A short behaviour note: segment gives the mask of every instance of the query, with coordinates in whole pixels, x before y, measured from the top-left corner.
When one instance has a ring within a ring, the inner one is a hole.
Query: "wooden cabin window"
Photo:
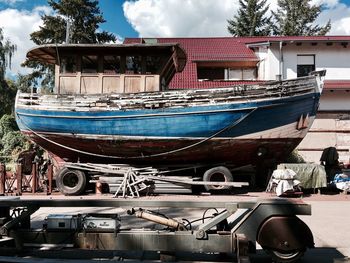
[[[76,73],[77,69],[77,65],[76,56],[63,56],[65,57],[61,57],[60,62],[60,73],[64,74],[69,73]]]
[[[87,56],[82,56],[82,73],[97,73],[98,67],[98,56],[93,55],[89,55]]]
[[[146,74],[158,74],[163,65],[163,62],[161,57],[151,56],[147,56],[146,59]]]
[[[111,56],[104,56],[103,59],[103,73],[110,74],[120,74],[121,72],[121,60],[120,56],[113,56],[109,55]]]
[[[142,57],[140,56],[126,56],[126,74],[141,74],[142,72]]]

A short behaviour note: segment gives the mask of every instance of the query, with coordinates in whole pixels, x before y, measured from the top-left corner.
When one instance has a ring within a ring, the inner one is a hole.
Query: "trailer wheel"
[[[286,251],[283,252],[275,250],[269,249],[265,249],[266,252],[271,256],[274,261],[274,262],[283,263],[288,263],[295,262],[303,256],[305,250],[298,250],[290,251],[286,252]]]
[[[58,174],[56,178],[56,183],[58,188],[61,193],[68,196],[71,195],[78,195],[84,192],[86,185],[86,177],[84,173],[82,171],[65,168],[63,168]]]
[[[222,166],[218,166],[210,169],[205,172],[203,176],[203,181],[206,182],[233,182],[233,177],[231,172],[226,167]],[[227,186],[217,185],[218,186],[212,185],[204,185],[204,188],[208,191],[212,190],[216,191],[220,190],[229,189],[230,187],[231,186]]]

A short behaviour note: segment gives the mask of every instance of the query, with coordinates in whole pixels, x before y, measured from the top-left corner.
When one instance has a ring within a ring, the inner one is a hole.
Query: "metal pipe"
[[[280,41],[279,44],[279,56],[280,54],[279,59],[279,73],[280,79],[278,80],[282,80],[284,79],[283,72],[283,41]]]
[[[135,216],[139,218],[140,218],[153,222],[163,225],[173,228],[177,230],[182,230],[180,231],[186,230],[186,229],[183,224],[182,224],[178,222],[173,219],[166,218],[156,215],[152,214],[142,210],[140,210],[135,212]]]

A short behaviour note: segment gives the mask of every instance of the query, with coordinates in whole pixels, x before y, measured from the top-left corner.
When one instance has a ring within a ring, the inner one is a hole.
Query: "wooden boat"
[[[264,157],[282,161],[302,140],[311,126],[316,114],[322,89],[322,72],[317,72],[313,75],[290,80],[268,82],[257,84],[200,90],[191,89],[181,90],[168,90],[167,86],[176,72],[180,72],[185,67],[186,54],[178,44],[136,44],[132,45],[44,45],[31,50],[27,53],[27,58],[55,64],[55,94],[18,93],[16,100],[16,116],[19,129],[33,141],[49,151],[70,162],[104,162],[146,164],[230,163],[234,165],[254,164]]]

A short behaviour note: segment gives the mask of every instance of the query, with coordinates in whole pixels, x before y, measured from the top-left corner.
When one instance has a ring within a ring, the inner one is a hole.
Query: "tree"
[[[267,0],[239,0],[240,7],[237,14],[232,20],[228,20],[228,30],[232,35],[237,36],[263,36],[270,35],[271,31],[271,27],[270,23],[271,17],[267,17],[266,14],[269,8],[269,5],[266,5]]]
[[[0,80],[3,81],[5,77],[6,68],[9,67],[11,67],[11,60],[13,55],[16,50],[16,46],[13,44],[7,39],[4,43],[4,38],[2,28],[0,28]]]
[[[16,46],[10,42],[10,40],[4,38],[2,29],[0,27],[0,119],[4,114],[12,112],[12,107],[14,103],[15,91],[11,85],[10,87],[5,79],[6,68],[11,66],[11,60],[14,53],[16,49]]]
[[[331,24],[330,19],[324,27],[313,24],[317,18],[322,10],[322,5],[312,5],[310,0],[278,0],[278,8],[276,12],[272,11],[273,17],[275,21],[273,25],[273,31],[275,35],[288,36],[299,36],[324,35],[329,32],[331,28]]]
[[[38,31],[31,33],[31,39],[38,45],[53,43],[63,43],[66,38],[66,30],[67,20],[71,23],[70,30],[70,36],[69,38],[71,43],[104,43],[112,41],[116,41],[116,37],[112,34],[105,31],[98,32],[99,24],[106,22],[103,18],[99,8],[97,0],[49,0],[48,3],[57,14],[54,16],[44,15],[42,18],[44,24]]]
[[[99,24],[104,23],[105,22],[99,9],[97,0],[49,0],[48,3],[54,11],[56,15],[42,15],[43,24],[38,31],[33,32],[31,35],[31,40],[38,45],[57,43],[64,43],[66,39],[66,32],[67,20],[70,24],[69,43],[97,43],[116,42],[116,37],[111,33],[104,31],[99,32]],[[39,62],[26,60],[23,65],[34,69],[33,73],[28,76],[26,80],[29,85],[33,86],[38,79],[41,79],[41,86],[45,89],[51,89],[54,85],[54,67],[51,65],[47,65]]]

